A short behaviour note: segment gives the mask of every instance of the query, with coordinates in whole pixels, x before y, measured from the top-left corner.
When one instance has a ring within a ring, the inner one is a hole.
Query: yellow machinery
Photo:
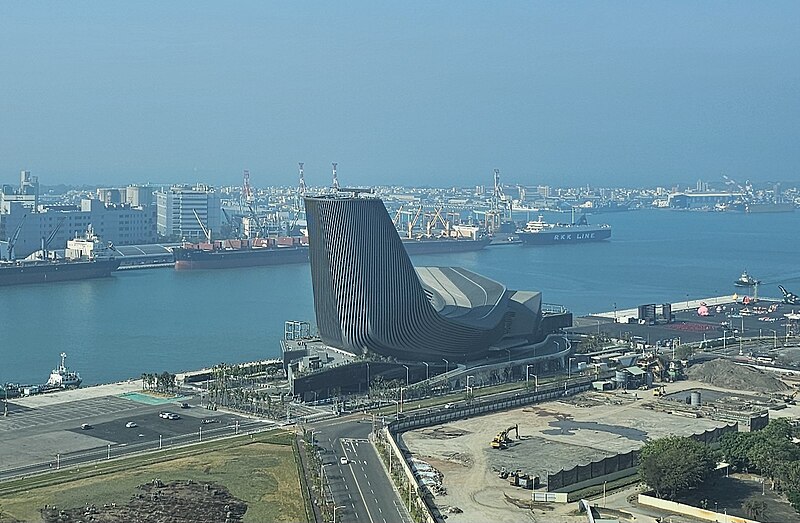
[[[516,432],[515,433],[518,440],[519,439],[518,425],[511,426],[496,435],[490,443],[491,448],[499,449],[503,449],[507,448],[508,444],[512,441],[508,435],[512,430]]]

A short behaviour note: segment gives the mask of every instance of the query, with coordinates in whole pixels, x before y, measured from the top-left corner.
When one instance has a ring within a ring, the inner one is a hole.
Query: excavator
[[[513,426],[511,426],[497,434],[490,443],[491,448],[498,449],[506,449],[512,441],[508,435],[512,430],[515,431],[517,439],[519,439],[518,423]]]

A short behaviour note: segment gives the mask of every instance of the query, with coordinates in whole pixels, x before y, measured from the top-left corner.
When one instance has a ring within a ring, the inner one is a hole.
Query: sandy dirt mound
[[[773,374],[746,366],[737,364],[729,360],[723,359],[718,359],[692,366],[688,372],[689,378],[698,381],[719,387],[732,390],[741,390],[763,392],[775,392],[787,390],[788,386],[777,378]]]

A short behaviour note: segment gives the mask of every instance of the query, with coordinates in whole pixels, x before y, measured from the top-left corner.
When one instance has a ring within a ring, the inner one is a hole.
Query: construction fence
[[[551,492],[558,491],[569,492],[599,484],[611,477],[615,479],[636,473],[639,462],[639,448],[628,452],[607,457],[601,460],[582,465],[577,465],[569,469],[563,469],[553,474],[547,474],[547,490]],[[695,440],[707,444],[712,444],[718,441],[725,433],[738,431],[737,424],[733,424],[715,428],[690,436]]]

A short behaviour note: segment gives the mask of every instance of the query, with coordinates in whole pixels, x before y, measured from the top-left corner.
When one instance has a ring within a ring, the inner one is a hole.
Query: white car
[[[137,424],[134,422],[132,421],[130,421],[126,423],[125,427],[128,428],[133,428],[137,427]]]
[[[342,465],[346,465],[348,464],[348,460],[347,457],[343,456],[340,459],[340,464]]]
[[[159,415],[160,418],[164,419],[168,419],[171,413],[167,412],[160,412]]]

